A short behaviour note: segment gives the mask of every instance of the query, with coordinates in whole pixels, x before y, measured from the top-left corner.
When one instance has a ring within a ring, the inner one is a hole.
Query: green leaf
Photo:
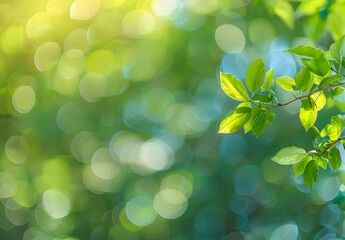
[[[272,98],[272,96],[271,92],[265,91],[264,92],[258,93],[253,96],[252,100],[257,100],[263,102],[271,102]]]
[[[300,120],[306,131],[312,126],[313,126],[317,118],[317,112],[316,107],[314,101],[310,98],[306,99],[303,99],[302,101],[302,105],[300,111],[300,115],[299,113]]]
[[[323,51],[321,49],[310,46],[300,45],[295,48],[291,49],[288,49],[287,52],[293,53],[297,55],[305,56],[310,57],[314,57],[321,53],[322,55]]]
[[[341,94],[344,92],[344,87],[337,87],[333,89],[332,93],[333,97]]]
[[[291,91],[292,92],[296,90],[296,85],[295,80],[290,77],[286,76],[282,77],[280,77],[276,79],[277,84],[285,90],[287,91]]]
[[[251,109],[247,107],[241,107],[236,109],[235,110],[232,114],[231,114],[223,119],[220,125],[218,133],[233,133],[237,131],[249,120],[251,113]]]
[[[303,176],[305,184],[310,188],[312,188],[317,178],[318,172],[319,171],[317,162],[313,160],[312,160],[310,161],[309,161],[305,168],[305,170]]]
[[[302,68],[296,75],[295,80],[296,86],[301,89],[301,90],[305,92],[308,91],[312,87],[313,83],[313,78],[310,72],[307,68]]]
[[[336,170],[341,166],[342,162],[341,156],[339,151],[340,150],[336,148],[332,148],[329,153],[329,160],[330,164],[334,170]]]
[[[327,60],[322,52],[321,53],[317,55],[311,59],[307,59],[303,58],[301,59],[305,66],[311,71],[317,75],[321,76],[325,76],[329,71],[331,67],[331,63]]]
[[[339,81],[341,77],[341,75],[339,74],[331,76],[330,76],[323,79],[320,83],[318,87],[319,89],[334,83],[339,83]]]
[[[330,46],[330,52],[333,57],[338,63],[343,64],[343,58],[345,55],[345,36],[343,36],[340,38]]]
[[[258,59],[251,64],[250,64],[246,72],[245,81],[247,87],[249,91],[254,92],[256,92],[262,85],[264,81],[265,73],[265,65],[262,59]]]
[[[267,114],[266,113],[263,109],[257,107],[252,109],[252,112],[250,121],[251,125],[251,129],[253,133],[257,138],[267,126],[268,118]]]
[[[305,0],[301,2],[296,11],[296,13],[300,16],[305,16],[312,15],[320,11],[327,1],[328,0]]]
[[[292,6],[289,2],[285,1],[272,1],[276,3],[275,4],[273,7],[273,10],[276,15],[280,17],[287,26],[291,29],[293,29],[294,25],[294,10]]]
[[[315,105],[316,110],[319,111],[325,106],[326,102],[326,98],[323,92],[317,92],[313,94],[310,97],[313,101]]]
[[[326,169],[327,167],[327,162],[328,164],[327,160],[326,160],[320,156],[316,156],[315,159],[316,163],[317,161],[318,166],[323,167],[321,168]]]
[[[332,141],[336,141],[340,136],[344,126],[344,119],[340,116],[333,116],[331,119],[331,124],[327,124],[321,132],[321,136],[323,137],[325,136],[329,136],[329,137]]]
[[[265,91],[271,90],[274,86],[274,71],[275,70],[271,69],[267,71],[265,75],[265,79],[261,87],[262,90]]]
[[[289,146],[291,147],[286,147],[280,150],[272,159],[272,161],[282,165],[288,165],[295,164],[303,160],[307,156],[305,150],[301,148],[293,146]]]
[[[220,73],[221,85],[222,88],[225,93],[230,97],[236,100],[243,101],[248,100],[249,98],[248,94],[245,87],[243,83],[233,75],[232,74],[224,73]]]
[[[315,137],[320,137],[321,136],[319,130],[314,125],[309,128],[309,129],[315,139]]]
[[[293,170],[295,174],[295,178],[296,177],[303,173],[304,171],[306,166],[310,160],[311,160],[313,159],[309,156],[305,156],[300,162],[293,164]]]
[[[268,122],[271,124],[272,124],[275,118],[275,114],[276,113],[267,111],[266,113],[268,118]]]

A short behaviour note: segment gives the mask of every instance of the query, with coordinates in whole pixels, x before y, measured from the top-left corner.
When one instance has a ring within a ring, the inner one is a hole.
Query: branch
[[[295,98],[287,102],[283,103],[277,103],[277,105],[274,105],[270,108],[275,108],[288,105],[298,100],[310,97],[312,95],[318,92],[322,92],[326,90],[330,89],[334,87],[341,86],[345,84],[345,82],[339,82],[341,83],[331,84],[330,84],[322,88],[312,91],[306,95],[303,95]]]

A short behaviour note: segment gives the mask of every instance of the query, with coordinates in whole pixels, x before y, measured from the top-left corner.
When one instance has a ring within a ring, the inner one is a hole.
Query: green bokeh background
[[[260,57],[264,59],[267,69],[274,68],[276,77],[284,75],[294,76],[299,67],[299,62],[283,50],[298,44],[311,44],[326,49],[336,39],[345,33],[345,1],[303,1],[235,0],[32,0],[0,1],[0,124],[1,128],[0,195],[0,239],[48,240],[53,239],[111,239],[238,240],[250,240],[345,239],[344,201],[345,177],[343,172],[321,171],[314,190],[310,191],[304,184],[301,177],[295,179],[290,168],[276,165],[270,159],[280,148],[291,145],[311,148],[311,136],[305,133],[298,119],[298,104],[276,111],[277,118],[259,138],[241,132],[227,136],[217,134],[219,122],[237,103],[226,96],[221,90],[219,83],[219,71],[230,72],[242,79],[250,62]],[[321,112],[317,123],[320,127],[328,122],[331,115],[341,112],[344,97],[340,96],[336,101],[328,100],[328,109]],[[281,99],[292,98],[282,93]]]

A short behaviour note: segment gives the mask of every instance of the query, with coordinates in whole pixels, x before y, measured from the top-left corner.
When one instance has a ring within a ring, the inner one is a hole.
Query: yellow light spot
[[[102,75],[98,73],[89,73],[81,79],[79,86],[79,90],[80,94],[86,101],[91,102],[95,102],[99,100],[103,97],[105,96],[107,89],[107,82],[103,75]]]
[[[51,27],[50,20],[47,14],[48,13],[42,12],[38,13],[37,13],[30,18],[27,23],[26,28],[26,33],[29,38],[32,39],[44,36],[45,35],[50,31]]]
[[[159,16],[165,17],[170,15],[174,13],[174,12],[177,8],[177,4],[176,0],[154,0],[152,3],[152,9],[155,14]]]
[[[59,63],[58,70],[62,77],[66,79],[70,79],[78,77],[83,71],[85,67],[85,60],[84,55],[82,51],[77,49],[72,49],[67,51],[62,55],[62,56]]]
[[[71,205],[69,198],[63,193],[59,191],[55,190],[49,190],[43,193],[42,202],[45,211],[48,214],[53,218],[55,219],[59,219],[64,217],[68,215],[70,211]]]
[[[72,0],[49,0],[49,1],[47,4],[47,12],[49,16],[59,16],[63,14],[68,12],[70,8],[70,6],[72,2]]]
[[[108,148],[101,148],[95,152],[91,160],[91,169],[93,170],[94,174],[100,178],[107,180],[113,179],[119,172],[119,168],[113,159],[112,158]]]
[[[29,148],[27,143],[23,137],[19,136],[11,136],[7,141],[5,145],[5,150],[6,154],[10,161],[11,161],[16,164],[20,164],[25,162],[27,160]]]
[[[136,10],[129,12],[123,19],[122,24],[122,28],[125,34],[133,38],[141,38],[151,33],[155,28],[155,21],[153,17],[149,12],[142,10]]]
[[[239,28],[234,25],[228,24],[224,24],[217,28],[215,32],[215,39],[220,49],[221,49],[225,52],[230,53],[239,53],[244,49],[245,45],[245,37],[243,33]]]
[[[100,8],[100,1],[98,0],[75,0],[72,4],[70,10],[70,17],[75,20],[87,20],[95,16],[98,12]]]
[[[35,53],[34,60],[35,65],[38,70],[41,71],[46,71],[52,69],[58,62],[61,55],[60,46],[55,42],[47,42],[38,47],[38,48]]]
[[[2,46],[4,50],[7,54],[10,54],[23,50],[24,47],[26,42],[25,30],[23,26],[18,25],[14,25],[14,26],[9,27],[6,32],[7,33],[3,35],[2,40]]]
[[[20,113],[28,113],[34,107],[35,103],[35,93],[31,86],[21,86],[20,87],[16,89],[13,95],[12,100],[13,105],[16,111]]]
[[[92,44],[87,35],[87,30],[83,29],[76,29],[68,34],[65,39],[64,42],[64,49],[65,51],[73,49],[78,49],[85,53],[86,52],[92,47]]]
[[[158,214],[164,218],[169,219],[175,219],[179,217],[186,211],[187,207],[188,204],[187,199],[181,192],[173,189],[164,189],[157,193],[154,199],[154,203],[153,204],[155,209]]]
[[[169,146],[163,142],[158,140],[150,140],[141,145],[139,152],[139,157],[144,168],[151,172],[161,171],[162,170],[167,169],[172,165],[173,161],[173,152]]]
[[[174,189],[181,192],[187,198],[189,198],[191,195],[193,191],[193,187],[191,182],[184,176],[177,174],[172,174],[164,178],[161,184],[161,189]]]
[[[157,214],[153,208],[152,204],[152,200],[146,197],[139,196],[130,200],[126,205],[125,211],[128,219],[129,220],[134,224],[141,227],[147,226],[151,224],[156,218]]]

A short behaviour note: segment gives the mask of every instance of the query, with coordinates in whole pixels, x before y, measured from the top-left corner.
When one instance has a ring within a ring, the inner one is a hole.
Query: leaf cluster
[[[299,120],[306,131],[310,131],[314,135],[313,143],[314,149],[310,151],[294,146],[284,148],[275,155],[272,160],[283,165],[292,165],[296,177],[303,173],[305,183],[311,188],[317,178],[319,167],[326,169],[329,163],[333,170],[338,169],[342,162],[340,153],[337,147],[337,143],[342,143],[344,138],[341,134],[344,127],[345,117],[341,115],[333,116],[329,125],[328,123],[320,132],[315,125],[319,111],[323,109],[327,101],[327,97],[332,98],[344,92],[345,56],[345,36],[341,38],[331,45],[328,52],[315,47],[301,45],[286,51],[299,57],[303,65],[294,78],[287,76],[275,78],[273,69],[267,70],[262,59],[258,59],[250,64],[246,72],[244,82],[229,73],[220,73],[221,88],[231,98],[240,102],[220,123],[219,132],[226,134],[233,133],[243,128],[245,133],[252,131],[256,138],[263,132],[268,123],[272,124],[275,118],[274,108],[286,106],[296,101],[300,101]],[[284,103],[278,101],[276,91],[278,86],[284,90],[293,93],[294,98]]]

